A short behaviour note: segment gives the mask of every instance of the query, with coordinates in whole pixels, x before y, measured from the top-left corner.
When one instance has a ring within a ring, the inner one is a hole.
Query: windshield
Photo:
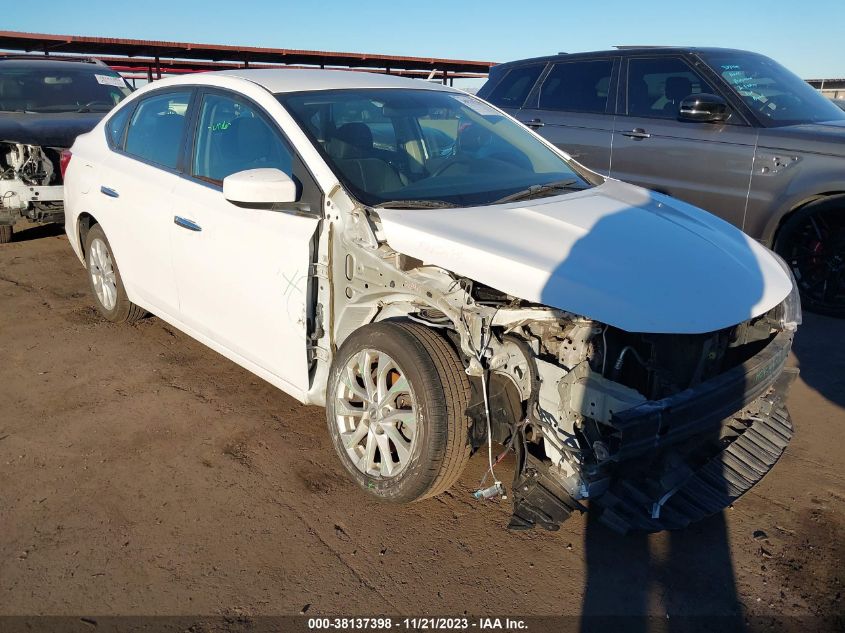
[[[62,67],[53,68],[11,67],[0,66],[0,110],[43,113],[56,112],[107,112],[130,93],[130,89],[122,77],[108,68],[100,67],[94,69],[87,67],[78,69]]]
[[[416,207],[484,205],[511,199],[554,194],[566,189],[584,188],[590,185],[566,161],[521,126],[503,116],[483,101],[461,93],[422,89],[348,89],[276,95],[309,136],[340,180],[358,200],[370,206],[387,205]]]
[[[845,120],[845,113],[799,77],[769,58],[759,55],[739,53],[704,53],[703,57],[708,63],[760,117],[765,125],[778,126],[837,120]]]

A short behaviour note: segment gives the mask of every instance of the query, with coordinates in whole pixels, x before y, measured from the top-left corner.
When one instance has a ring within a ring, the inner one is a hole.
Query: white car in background
[[[364,491],[380,499],[407,502],[439,494],[456,482],[472,452],[481,451],[489,466],[475,496],[488,499],[506,491],[495,468],[506,450],[517,453],[511,528],[554,528],[588,502],[617,531],[679,528],[723,508],[755,484],[778,460],[793,432],[783,399],[795,371],[783,368],[801,312],[794,284],[784,262],[725,222],[669,197],[598,176],[489,104],[455,89],[391,76],[333,71],[241,70],[162,80],[140,89],[72,147],[65,178],[66,229],[71,245],[87,268],[95,304],[104,317],[115,322],[136,320],[151,312],[305,403],[327,406],[328,429],[342,463]]]

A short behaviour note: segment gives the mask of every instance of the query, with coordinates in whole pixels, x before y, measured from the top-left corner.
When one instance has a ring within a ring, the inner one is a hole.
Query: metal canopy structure
[[[378,71],[409,76],[420,76],[441,79],[445,82],[457,78],[484,78],[494,62],[342,52],[155,41],[4,31],[0,31],[0,50],[50,55],[80,55],[97,57],[120,71],[147,71],[149,79],[160,78],[162,73],[180,73],[250,67],[298,66]]]

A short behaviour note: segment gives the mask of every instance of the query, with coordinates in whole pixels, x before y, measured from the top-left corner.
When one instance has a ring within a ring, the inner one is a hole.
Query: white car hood
[[[631,332],[656,333],[706,333],[734,325],[764,313],[782,301],[791,290],[792,280],[768,250],[721,219],[673,198],[610,179],[600,186],[580,192],[507,205],[437,209],[377,209],[384,235],[392,249],[525,300],[576,313]]]

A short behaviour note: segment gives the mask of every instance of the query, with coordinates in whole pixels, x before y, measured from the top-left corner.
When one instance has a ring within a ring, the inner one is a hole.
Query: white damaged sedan
[[[718,218],[674,199],[592,173],[499,110],[458,90],[411,79],[343,71],[241,70],[160,80],[134,93],[73,146],[65,175],[66,232],[88,275],[96,307],[111,322],[132,321],[152,313],[297,398],[326,407],[329,433],[344,467],[366,493],[383,500],[409,502],[437,495],[454,484],[474,452],[488,464],[475,496],[488,499],[509,492],[514,505],[511,529],[556,528],[575,510],[600,512],[603,522],[620,532],[678,529],[726,507],[763,477],[781,456],[793,432],[784,397],[797,372],[784,366],[801,313],[789,268],[772,253]],[[517,456],[513,482],[500,482],[500,459],[510,450]]]

